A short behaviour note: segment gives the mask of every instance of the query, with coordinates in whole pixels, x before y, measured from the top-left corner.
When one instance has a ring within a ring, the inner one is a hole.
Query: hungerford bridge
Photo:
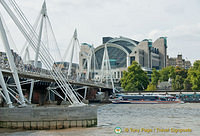
[[[81,86],[86,89],[88,87],[92,87],[108,89],[115,91],[113,81],[109,71],[111,69],[110,67],[109,58],[107,50],[107,46],[105,44],[105,49],[103,57],[101,72],[101,79],[98,81],[89,81],[89,76],[91,72],[89,68],[88,68],[85,80],[79,78],[79,73],[77,72],[75,78],[73,78],[72,71],[72,66],[73,60],[75,56],[75,48],[80,47],[79,42],[77,36],[77,31],[75,30],[73,37],[70,43],[71,49],[72,50],[68,50],[70,56],[70,60],[68,68],[68,71],[64,73],[59,66],[55,66],[55,59],[53,55],[49,52],[48,44],[53,44],[54,47],[57,47],[57,44],[47,12],[46,3],[44,2],[41,10],[35,24],[32,26],[31,24],[17,4],[14,0],[0,0],[1,4],[15,24],[24,37],[26,41],[24,48],[23,46],[24,53],[23,62],[28,62],[30,59],[30,50],[34,51],[34,66],[36,69],[38,65],[38,61],[41,61],[45,69],[49,72],[34,72],[25,70],[22,68],[19,69],[14,62],[14,58],[11,51],[11,42],[9,41],[11,37],[8,33],[7,27],[2,15],[0,15],[0,36],[9,62],[9,66],[7,67],[2,64],[0,68],[0,84],[2,88],[0,91],[0,94],[6,102],[10,108],[14,108],[12,100],[17,101],[19,107],[25,107],[29,104],[31,104],[32,95],[34,90],[34,83],[39,81],[43,81],[54,82],[56,86],[48,87],[48,90],[52,92],[59,97],[64,101],[68,101],[73,106],[81,106],[85,105],[82,101],[79,92],[71,86],[74,84]],[[27,98],[24,96],[21,85],[26,83],[30,85],[29,97]],[[12,76],[14,80],[14,87],[11,89],[5,80],[4,76]],[[47,30],[47,24],[50,29],[50,32],[55,41],[52,43],[48,41]],[[91,64],[91,57],[94,56],[92,51],[88,56],[88,64]],[[20,77],[26,78],[26,81],[20,81]],[[62,56],[60,59],[62,61],[67,56],[63,55],[65,56],[62,60]],[[45,36],[47,36],[45,41],[43,40]],[[58,87],[60,91],[55,91]],[[58,55],[61,56],[59,51]],[[45,31],[47,35],[44,35]]]

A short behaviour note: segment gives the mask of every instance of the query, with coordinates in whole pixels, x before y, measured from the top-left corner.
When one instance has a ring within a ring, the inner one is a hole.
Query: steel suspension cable
[[[62,81],[64,80],[61,78],[64,78],[59,74],[61,73],[57,73],[59,72],[54,69],[53,70],[53,74],[54,76],[52,77],[56,78],[54,77],[55,75],[59,77],[62,79]],[[74,98],[74,97],[70,91],[69,93],[69,89],[67,92],[68,94],[73,96],[72,99],[73,99],[75,103],[81,103],[77,101],[77,98]],[[31,39],[29,39],[30,37],[27,37],[28,33],[27,34],[25,30],[24,32],[23,32],[21,32],[27,36],[24,37],[28,38],[28,40],[30,40],[32,42],[33,46],[34,46],[34,41]],[[61,90],[66,89],[68,88],[65,88],[69,86],[67,84],[63,89],[61,86]],[[20,26],[17,27],[21,27],[21,30],[23,31],[23,27],[18,24],[21,24],[18,22],[17,24]],[[14,16],[13,15],[9,15],[14,19],[12,20],[16,20]],[[4,8],[5,6],[7,10],[10,8],[6,7],[6,6],[3,2]],[[58,81],[58,85],[60,80],[55,79],[57,80],[55,81]],[[45,63],[46,61],[49,62],[48,60],[44,60]],[[45,47],[44,49],[45,53],[46,53]],[[46,63],[47,67],[49,67],[48,63],[47,65]],[[50,72],[52,73],[51,70]],[[32,47],[34,48],[36,47]],[[2,1],[1,2],[2,4]],[[9,11],[8,12],[9,14]],[[51,69],[51,66],[50,67]]]

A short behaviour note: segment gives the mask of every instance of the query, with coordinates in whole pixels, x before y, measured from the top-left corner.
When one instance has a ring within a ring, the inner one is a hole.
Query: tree
[[[194,62],[192,69],[196,70],[200,69],[200,60],[198,60]]]
[[[133,61],[132,65],[128,67],[128,71],[124,71],[123,73],[123,77],[121,79],[121,86],[122,86],[124,90],[129,91],[133,91],[142,90],[146,89],[149,82],[148,79],[147,73],[142,70],[140,65],[135,61]]]
[[[155,69],[153,69],[151,76],[151,81],[152,85],[156,85],[157,86],[160,76],[159,72]]]
[[[146,90],[147,91],[152,91],[157,89],[157,86],[151,82],[148,86]]]
[[[162,69],[159,71],[160,75],[160,79],[159,77],[160,81],[168,81],[169,78],[175,78],[174,69],[174,67],[173,66],[169,66],[167,67],[166,67]]]
[[[172,78],[172,88],[175,90],[180,90],[184,89],[184,81],[186,80],[187,76],[187,70],[178,66],[177,65],[173,71],[171,68],[170,75],[173,75],[176,77],[174,78]],[[174,76],[170,76],[172,77]]]
[[[169,69],[169,78],[174,79],[176,78],[176,74],[175,69],[173,66],[170,66]]]
[[[193,67],[190,68],[188,72],[188,80],[190,80],[190,82],[192,85],[192,90],[200,90],[200,60],[198,60],[194,62]]]
[[[171,80],[172,78],[172,88],[175,90],[182,90],[184,88],[183,84],[185,80],[187,77],[187,75],[188,71],[178,66],[174,67],[173,66],[170,66],[166,67],[159,71],[160,77],[161,78],[159,78],[161,82],[164,81],[168,81],[170,77]]]
[[[175,75],[179,75],[183,77],[184,79],[188,77],[187,76],[188,71],[187,70],[182,68],[178,66],[176,66],[175,71]]]
[[[183,85],[184,85],[184,90],[192,90],[192,85],[189,78],[186,78]]]
[[[178,75],[176,75],[176,78],[172,80],[172,88],[175,90],[182,90],[184,88],[183,85],[184,80],[182,76]]]
[[[151,82],[148,86],[146,90],[149,91],[151,91],[156,90],[156,89],[160,76],[159,72],[155,69],[153,69],[151,76]]]

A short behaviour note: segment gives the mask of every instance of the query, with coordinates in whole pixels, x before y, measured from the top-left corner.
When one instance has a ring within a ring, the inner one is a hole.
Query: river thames
[[[176,135],[185,136],[200,136],[200,104],[196,103],[186,103],[184,104],[153,104],[155,105],[149,104],[123,104],[125,105],[118,104],[114,104],[100,105],[98,109],[98,126],[91,128],[76,128],[57,130],[33,131],[11,131],[4,129],[0,129],[0,135],[15,136],[28,136],[26,135],[33,136],[112,136],[121,135],[134,136],[138,135],[143,136],[178,136]],[[121,127],[121,133],[117,135],[114,131],[116,127]]]

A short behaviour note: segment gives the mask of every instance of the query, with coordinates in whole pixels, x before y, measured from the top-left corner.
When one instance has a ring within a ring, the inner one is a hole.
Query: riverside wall
[[[76,127],[92,127],[97,125],[97,107],[95,106],[91,106],[71,107],[64,107],[59,106],[55,107],[35,107],[15,108],[0,108],[0,127],[3,128],[12,128],[14,129],[19,128],[33,130],[54,129],[60,129]]]

